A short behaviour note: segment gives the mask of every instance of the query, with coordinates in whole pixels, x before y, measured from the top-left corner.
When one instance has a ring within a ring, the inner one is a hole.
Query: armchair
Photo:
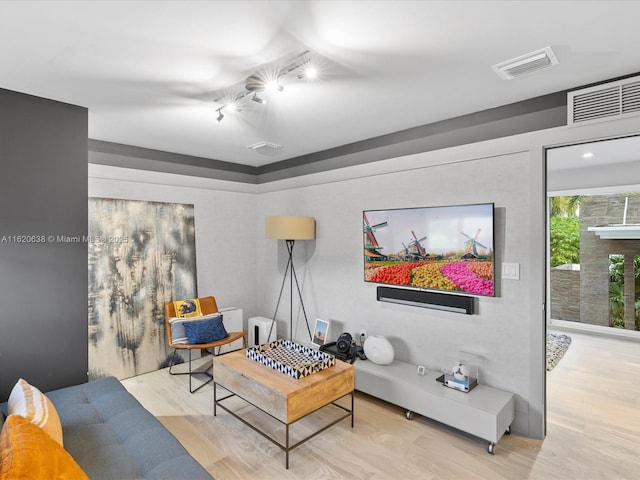
[[[173,349],[169,366],[169,373],[172,375],[189,375],[189,390],[192,394],[213,380],[213,359],[216,355],[215,348],[228,344],[243,338],[243,344],[246,349],[247,343],[247,331],[235,332],[228,332],[228,336],[219,340],[203,343],[183,343],[185,339],[178,343],[172,330],[173,324],[172,320],[178,317],[175,306],[173,302],[169,302],[165,304],[165,321],[167,340],[169,347]],[[192,350],[208,351],[208,349],[213,349],[211,366],[204,371],[192,371]],[[202,315],[214,314],[219,312],[215,298],[212,296],[198,298]],[[188,372],[176,372],[172,370],[175,365],[175,358],[176,352],[180,349],[188,351]],[[192,377],[197,374],[205,374],[208,378],[206,381],[194,389],[192,386]],[[198,317],[194,317],[190,319],[197,321]]]

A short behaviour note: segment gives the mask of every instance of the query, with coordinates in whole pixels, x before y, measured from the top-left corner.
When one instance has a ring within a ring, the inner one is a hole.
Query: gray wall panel
[[[0,363],[2,370],[0,377],[0,399],[5,400],[17,379],[22,377],[43,391],[87,381],[87,243],[70,243],[59,241],[59,237],[87,236],[87,164],[87,109],[0,89],[0,155],[3,171],[0,181],[0,286]]]

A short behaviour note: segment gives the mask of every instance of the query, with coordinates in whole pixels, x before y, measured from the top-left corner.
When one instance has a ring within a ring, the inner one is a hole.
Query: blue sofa
[[[116,378],[108,377],[98,380],[45,393],[58,412],[63,428],[64,447],[92,480],[178,479],[209,480],[213,478],[185,449],[171,433],[132,396]]]

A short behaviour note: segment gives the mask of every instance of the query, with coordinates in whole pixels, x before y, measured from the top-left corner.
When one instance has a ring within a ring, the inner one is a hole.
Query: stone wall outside
[[[580,322],[580,272],[579,265],[563,265],[551,269],[550,285],[551,297],[551,318],[561,320]]]
[[[625,195],[600,195],[585,198],[580,207],[580,305],[581,322],[590,324],[609,326],[609,276],[608,271],[610,254],[624,254],[626,264],[636,255],[640,255],[640,240],[607,240],[599,238],[593,231],[588,231],[588,227],[622,223],[624,210]],[[631,292],[625,296],[626,318],[630,315],[634,318],[634,299],[633,288],[634,278],[632,269],[625,268],[625,292]],[[626,224],[640,224],[640,196],[629,196]],[[633,323],[626,322],[626,328],[632,328]]]

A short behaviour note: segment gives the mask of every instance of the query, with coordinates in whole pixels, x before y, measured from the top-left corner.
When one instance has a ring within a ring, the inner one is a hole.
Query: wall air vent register
[[[625,79],[570,92],[567,99],[568,107],[568,126],[574,126],[619,119],[640,114],[640,76],[636,76]]]

